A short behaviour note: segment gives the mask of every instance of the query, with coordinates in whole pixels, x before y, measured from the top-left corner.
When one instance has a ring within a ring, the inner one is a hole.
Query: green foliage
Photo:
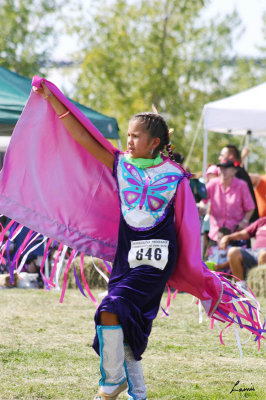
[[[209,21],[203,18],[204,12],[211,0],[108,0],[90,1],[77,0],[73,2],[60,0],[0,0],[0,64],[30,78],[37,73],[44,75],[51,60],[53,47],[57,44],[58,31],[62,36],[66,31],[71,36],[76,35],[79,50],[73,54],[73,61],[82,61],[74,95],[75,99],[108,115],[114,116],[118,121],[123,144],[125,145],[128,119],[137,112],[149,110],[154,103],[161,114],[165,116],[169,126],[176,129],[172,140],[177,150],[187,157],[204,104],[231,95],[265,81],[265,60],[253,60],[236,57],[232,50],[233,37],[242,32],[241,22],[236,12],[222,17],[218,15]],[[243,144],[241,138],[209,134],[209,162],[216,162],[218,153],[223,144],[230,142],[240,146]],[[252,140],[251,145],[255,151],[252,161],[252,172],[263,172],[265,159],[264,146],[260,141]],[[201,131],[191,158],[189,166],[192,171],[200,171],[202,163],[203,132]],[[266,42],[266,13],[264,18],[265,38]],[[264,46],[262,53],[266,51]]]
[[[199,118],[205,103],[233,94],[262,81],[263,77],[259,73],[255,63],[244,60],[236,60],[234,65],[228,65],[227,61],[233,57],[232,40],[238,31],[241,35],[241,22],[236,12],[222,17],[218,15],[210,22],[201,17],[204,10],[210,1],[160,0],[113,0],[108,2],[98,1],[93,7],[89,16],[83,15],[83,21],[79,18],[72,21],[70,31],[80,36],[80,51],[78,58],[82,60],[81,71],[77,84],[76,96],[78,100],[109,115],[116,117],[119,124],[124,145],[128,119],[139,111],[151,110],[151,105],[155,104],[159,111],[165,116],[169,126],[175,128],[173,140],[177,150],[187,156]],[[201,170],[202,154],[201,138],[196,145],[190,164],[191,170]],[[215,153],[217,148],[217,138],[214,147],[210,141],[209,154]]]
[[[161,113],[166,115],[170,126],[174,126],[176,131],[174,141],[178,143],[178,151],[185,151],[189,133],[193,131],[194,123],[199,117],[202,106],[209,96],[205,89],[216,93],[220,91],[219,83],[220,73],[217,61],[210,72],[210,68],[206,68],[206,58],[210,58],[216,47],[217,60],[224,54],[223,50],[226,45],[226,40],[217,42],[217,36],[226,34],[228,43],[231,27],[225,22],[221,22],[219,34],[214,23],[209,27],[200,24],[200,13],[202,6],[202,2],[170,1],[138,1],[132,2],[119,0],[112,1],[110,6],[103,11],[99,4],[100,9],[95,11],[94,30],[87,30],[87,38],[84,44],[82,71],[78,84],[78,92],[80,101],[87,101],[89,95],[90,104],[101,111],[114,115],[118,120],[123,133],[127,128],[127,121],[134,114],[142,110],[150,110],[153,102]],[[234,17],[233,26],[237,24]]]
[[[0,65],[19,73],[31,79],[32,75],[44,70],[43,66],[49,59],[53,41],[55,38],[54,30],[56,6],[60,6],[57,0],[0,0],[0,24],[1,28],[0,43]]]

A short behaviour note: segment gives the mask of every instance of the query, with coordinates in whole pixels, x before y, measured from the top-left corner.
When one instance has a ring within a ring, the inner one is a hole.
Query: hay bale
[[[248,273],[247,280],[248,287],[249,286],[250,287],[256,297],[257,296],[266,297],[266,264],[252,268]]]
[[[10,276],[9,273],[4,274],[0,274],[0,288],[12,288],[17,286],[18,278],[16,271],[14,274],[14,284],[11,284],[10,280]]]
[[[40,288],[39,282],[38,279],[38,273],[34,273],[22,272],[18,275],[18,280],[16,286],[16,287],[24,289],[33,289]]]
[[[99,273],[95,268],[93,264],[91,256],[84,256],[84,275],[88,284],[91,290],[92,289],[98,288],[107,290],[107,283],[103,277]],[[78,288],[74,274],[74,269],[72,265],[68,273],[67,280],[67,288],[78,289]],[[80,271],[80,257],[76,257],[74,262],[77,275],[83,287],[82,279]],[[99,263],[103,264],[102,260],[96,258],[92,258],[97,267],[101,270]],[[63,274],[62,274],[59,283],[62,288],[63,278]],[[103,271],[108,278],[110,276]]]

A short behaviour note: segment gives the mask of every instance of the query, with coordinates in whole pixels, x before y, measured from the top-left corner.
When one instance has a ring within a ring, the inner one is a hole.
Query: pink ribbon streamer
[[[84,273],[84,253],[81,253],[81,257],[80,268],[81,275],[84,286],[91,299],[95,305],[97,307],[98,307],[98,303],[92,294],[92,293],[86,280]]]
[[[45,247],[44,253],[41,264],[40,268],[40,272],[43,280],[48,283],[49,283],[49,281],[45,276],[43,272],[45,261],[47,257],[48,251],[52,242],[52,239],[48,239],[47,243]],[[50,286],[46,287],[49,288],[49,287]]]
[[[2,231],[0,235],[0,245],[1,245],[4,239],[5,234],[11,227],[14,223],[15,221],[13,220],[12,219]]]
[[[165,311],[163,308],[164,307],[161,307],[163,311],[163,314],[161,316],[162,319],[165,315],[168,316],[169,316],[169,310],[171,302],[171,290],[169,285],[168,284],[166,285],[168,293],[167,298],[167,306]]]
[[[101,263],[98,261],[99,266],[109,275],[110,275],[110,273],[109,269],[105,268],[102,263]]]
[[[15,263],[15,267],[17,270],[19,259],[21,255],[24,251],[26,247],[30,237],[31,237],[33,231],[31,230],[30,229],[26,236],[23,242],[20,247],[16,257]]]
[[[68,261],[64,274],[63,283],[63,285],[60,299],[60,303],[62,303],[64,298],[67,282],[67,275],[69,270],[74,257],[76,256],[77,252],[76,250],[72,250],[71,254]]]

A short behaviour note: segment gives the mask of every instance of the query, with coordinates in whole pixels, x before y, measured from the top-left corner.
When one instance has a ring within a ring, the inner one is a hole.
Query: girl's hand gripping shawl
[[[237,288],[235,284],[228,280],[223,276],[209,270],[202,261],[201,252],[201,247],[200,226],[198,213],[194,199],[187,179],[183,179],[177,190],[175,202],[175,224],[177,236],[178,248],[178,257],[175,270],[168,283],[174,288],[192,294],[200,300],[208,316],[213,319],[226,323],[228,328],[233,324],[246,329],[255,335],[255,339],[259,345],[265,331],[265,322],[262,324],[259,317],[259,306],[257,301],[252,293],[248,294]]]

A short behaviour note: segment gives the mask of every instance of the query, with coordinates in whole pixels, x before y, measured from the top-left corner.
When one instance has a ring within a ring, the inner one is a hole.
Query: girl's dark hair
[[[155,149],[155,155],[162,151],[166,148],[168,152],[170,160],[175,160],[171,148],[171,144],[169,134],[169,130],[166,122],[160,114],[147,112],[143,112],[135,115],[131,119],[131,121],[136,119],[140,121],[144,128],[153,138],[157,137],[160,138],[160,142],[159,146]]]
[[[184,158],[183,154],[182,154],[178,152],[175,152],[173,153],[174,159],[178,164],[183,164],[184,160]]]

